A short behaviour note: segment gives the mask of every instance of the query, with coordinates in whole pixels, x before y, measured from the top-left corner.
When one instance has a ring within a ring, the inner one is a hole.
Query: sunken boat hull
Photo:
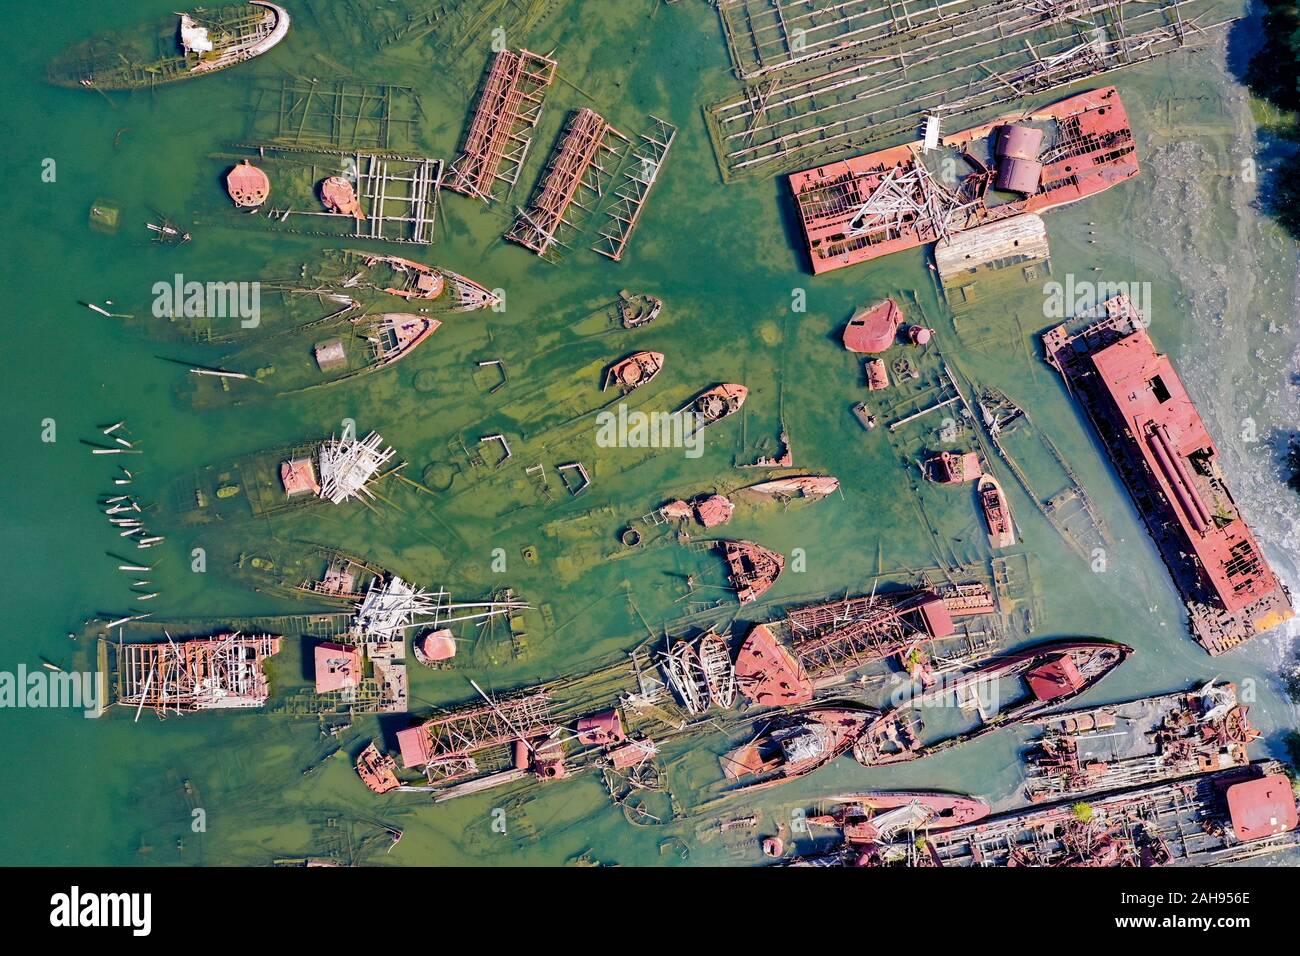
[[[858,704],[844,703],[810,707],[774,717],[754,740],[725,754],[721,759],[723,771],[728,778],[742,781],[732,792],[750,791],[772,787],[809,774],[849,752],[863,732],[878,718],[879,712]]]
[[[218,72],[262,55],[282,42],[289,30],[291,19],[285,8],[265,0],[251,0],[246,4],[236,4],[208,9],[198,8],[131,31],[121,31],[97,37],[71,48],[51,63],[46,75],[50,82],[60,86],[105,90],[122,90],[144,88]]]
[[[343,250],[330,255],[328,271],[321,277],[339,291],[358,290],[383,293],[404,299],[422,311],[470,312],[500,306],[502,299],[498,293],[473,280],[447,269],[392,255],[379,255],[353,250]]]
[[[977,487],[980,505],[988,530],[988,537],[991,548],[995,550],[1014,546],[1016,538],[1010,510],[1005,493],[995,478],[987,473],[980,477]]]
[[[710,388],[699,394],[681,409],[681,413],[694,414],[699,428],[719,421],[740,410],[748,396],[748,388],[740,384],[724,383]]]
[[[408,357],[441,327],[438,319],[416,313],[383,313],[371,316],[312,325],[274,337],[214,360],[216,375],[200,370],[191,372],[186,384],[190,400],[199,409],[249,402],[334,385],[383,370]]]
[[[226,463],[209,466],[173,483],[164,494],[165,508],[184,525],[245,521],[251,518],[272,517],[324,502],[339,504],[350,498],[372,496],[368,486],[397,470],[388,464],[396,453],[384,446],[380,437],[372,432],[363,439],[333,438],[270,449],[247,455]]]
[[[332,606],[352,606],[362,601],[372,584],[383,580],[390,575],[387,570],[360,557],[335,548],[320,545],[270,542],[239,554],[234,566],[234,575],[247,582],[258,592],[299,599]]]
[[[968,796],[944,793],[895,791],[853,794],[829,798],[823,812],[809,817],[808,824],[840,830],[846,843],[866,843],[887,842],[900,833],[948,829],[977,822],[988,816],[991,810],[987,803]]]
[[[914,704],[939,703],[951,694],[960,708],[978,711],[980,722],[973,729],[935,740],[924,740],[921,723],[910,708],[900,707],[885,713],[863,731],[853,745],[853,756],[862,766],[873,767],[914,760],[958,746],[1041,715],[1090,690],[1127,659],[1133,650],[1122,644],[1097,639],[1053,642],[988,660],[960,676],[914,698]],[[982,696],[989,689],[997,691],[1009,680],[1023,683],[1008,700],[983,701]]]
[[[641,351],[632,354],[613,364],[606,373],[605,388],[615,386],[625,394],[649,383],[663,368],[665,357],[663,353],[650,351]]]

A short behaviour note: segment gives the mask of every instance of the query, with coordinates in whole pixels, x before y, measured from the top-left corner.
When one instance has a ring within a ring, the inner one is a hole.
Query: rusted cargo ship
[[[1107,87],[1072,96],[1035,113],[1010,115],[943,138],[943,150],[930,152],[930,161],[963,160],[970,169],[951,189],[935,177],[920,143],[902,145],[792,174],[790,181],[814,273],[822,273],[916,247],[1024,213],[1037,213],[1086,198],[1137,175],[1139,166],[1129,120],[1116,88]]]
[[[1034,718],[1095,687],[1133,652],[1128,646],[1095,638],[1046,643],[988,661],[938,689],[923,691],[911,704],[935,703],[952,694],[961,710],[977,710],[980,722],[971,729],[926,742],[922,725],[909,705],[882,713],[849,701],[833,701],[762,719],[752,739],[722,757],[722,769],[728,778],[742,781],[733,792],[769,787],[811,773],[849,751],[862,766],[872,767],[913,760],[965,743],[1005,727]],[[735,669],[742,692],[746,687],[740,661]]]
[[[990,814],[990,806],[979,799],[956,794],[900,791],[853,794],[830,798],[822,811],[806,818],[809,825],[837,830],[847,844],[865,844],[890,843],[896,837],[921,831],[948,829],[977,822]]]
[[[1300,835],[1297,831],[1297,799],[1291,783],[1275,760],[1205,775],[1186,780],[1126,790],[1087,803],[1065,802],[1006,813],[954,829],[928,832],[923,840],[866,847],[847,845],[837,851],[806,861],[822,865],[879,866],[965,866],[1102,867],[1213,866],[1243,862],[1300,847]]]
[[[1193,690],[1053,715],[1035,722],[1043,729],[1039,738],[1026,753],[1026,797],[1033,802],[1073,797],[1248,765],[1248,745],[1260,735],[1249,723],[1246,709],[1239,701],[1236,688],[1232,683],[1215,686],[1211,683]]]
[[[1125,295],[1104,302],[1104,317],[1072,332],[1067,324],[1054,327],[1043,336],[1046,360],[1064,376],[1067,386],[1084,407],[1124,481],[1187,606],[1192,636],[1212,655],[1221,654],[1294,616],[1290,595],[1272,571],[1234,501],[1219,462],[1219,452],[1168,357],[1157,352],[1147,332],[1146,322]]]

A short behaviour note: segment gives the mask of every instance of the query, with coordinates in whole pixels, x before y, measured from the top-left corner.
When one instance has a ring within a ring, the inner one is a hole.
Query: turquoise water
[[[120,458],[88,454],[99,427],[125,418],[143,453],[130,460],[150,501],[196,467],[338,430],[346,417],[383,433],[416,478],[460,469],[449,492],[429,497],[402,486],[377,513],[352,506],[227,527],[184,528],[159,512],[155,614],[186,618],[295,610],[292,604],[249,591],[225,571],[230,556],[273,537],[329,542],[470,600],[506,583],[531,600],[529,653],[514,661],[411,675],[414,714],[473,699],[467,677],[498,691],[581,671],[590,660],[631,647],[683,613],[686,574],[721,584],[718,561],[658,539],[627,555],[618,532],[668,499],[756,480],[733,465],[773,454],[784,426],[799,467],[840,476],[844,494],[804,508],[741,509],[726,533],[808,557],[740,620],[762,619],[790,600],[866,588],[878,569],[932,567],[937,555],[981,563],[988,555],[969,499],[919,490],[938,543],[921,524],[903,447],[862,431],[847,409],[864,397],[857,365],[835,338],[854,307],[894,293],[937,330],[942,355],[973,380],[1000,388],[1028,409],[1081,475],[1117,540],[1104,574],[1092,574],[1006,479],[1034,589],[1034,638],[1094,633],[1131,643],[1139,653],[1092,696],[1097,701],[1175,689],[1217,676],[1248,686],[1265,754],[1295,719],[1272,677],[1285,635],[1211,661],[1182,632],[1178,601],[1123,491],[1035,345],[1045,321],[1038,289],[955,320],[937,297],[921,250],[814,279],[803,270],[782,185],[774,180],[721,185],[699,107],[733,88],[715,13],[703,3],[561,2],[518,44],[556,53],[561,69],[513,203],[524,202],[569,110],[590,105],[632,136],[659,115],[681,129],[622,264],[591,254],[592,230],[556,266],[500,240],[512,212],[444,193],[432,248],[388,247],[507,290],[506,311],[453,317],[418,353],[390,372],[281,401],[197,414],[177,396],[185,361],[210,361],[218,351],[163,342],[78,304],[113,300],[113,311],[146,311],[154,284],[178,273],[204,282],[291,275],[329,242],[233,226],[217,181],[224,144],[245,141],[253,96],[292,74],[411,85],[424,109],[407,149],[450,159],[458,143],[491,40],[400,43],[377,52],[359,4],[290,4],[295,27],[280,49],[234,71],[145,93],[102,95],[44,85],[44,62],[72,41],[173,9],[151,1],[84,6],[58,2],[11,12],[6,151],[14,253],[4,264],[9,314],[3,325],[9,474],[1,487],[10,597],[0,668],[86,665],[88,647],[67,638],[88,616],[126,614],[130,583],[105,553],[121,546],[96,507]],[[578,855],[625,864],[761,863],[751,830],[720,836],[700,817],[667,827],[630,827],[594,777],[575,778],[516,806],[489,795],[435,807],[418,795],[370,796],[315,719],[246,715],[86,719],[70,710],[5,710],[4,757],[14,782],[0,797],[0,826],[10,863],[252,864],[313,855],[374,864],[559,863]],[[1240,439],[1243,415],[1265,436],[1287,424],[1276,398],[1294,342],[1295,249],[1240,198],[1230,172],[1239,167],[1241,109],[1222,97],[1230,89],[1211,50],[1117,75],[1147,169],[1139,180],[1048,217],[1054,275],[1152,283],[1155,341],[1174,355],[1235,468],[1238,496],[1284,576],[1296,581],[1285,543],[1296,516],[1263,444]],[[560,424],[601,404],[600,369],[633,348],[664,351],[668,367],[635,401],[668,411],[714,381],[744,382],[752,391],[743,413],[710,429],[702,458],[595,447],[593,427]],[[907,767],[867,771],[845,760],[756,804],[772,823],[800,802],[849,788],[937,787],[1005,800],[1019,781],[1014,738],[1003,734]],[[686,805],[715,778],[722,737],[697,739],[665,754],[675,796]],[[595,481],[581,497],[538,498],[522,468],[583,460]],[[642,331],[611,330],[604,311],[624,287],[663,296],[664,316]],[[458,446],[501,431],[510,436],[516,463],[498,472],[474,471]],[[1203,186],[1170,228],[1169,179],[1190,174],[1174,148],[1191,145]],[[190,225],[195,240],[175,250],[150,243],[144,224],[157,210]],[[357,719],[342,754],[407,725],[401,718]],[[88,210],[106,200],[122,208],[116,235],[91,231]],[[1207,280],[1226,264],[1227,311],[1216,325]],[[510,382],[492,395],[475,362],[503,358]],[[200,546],[212,556],[207,573],[192,573],[189,553]],[[1286,330],[1253,344],[1269,316]],[[191,830],[192,809],[206,811],[206,833]],[[505,809],[506,833],[493,829],[493,809]],[[508,558],[504,574],[491,570],[496,548]],[[389,853],[389,826],[406,832]]]

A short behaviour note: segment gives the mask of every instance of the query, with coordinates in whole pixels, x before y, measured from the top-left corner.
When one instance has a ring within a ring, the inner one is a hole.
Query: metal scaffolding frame
[[[505,237],[546,258],[553,255],[555,245],[565,245],[559,238],[560,231],[572,224],[569,217],[572,206],[585,210],[602,195],[602,182],[607,172],[601,161],[606,154],[615,155],[617,151],[611,140],[615,138],[626,142],[626,138],[592,109],[582,108],[572,115],[528,208],[519,210],[518,218]]]
[[[615,261],[620,261],[627,244],[639,219],[651,189],[657,181],[664,162],[677,134],[677,127],[652,115],[655,124],[651,132],[641,134],[640,142],[632,149],[621,173],[622,181],[614,190],[615,200],[604,210],[609,219],[592,250]]]
[[[497,197],[494,192],[503,182],[507,196],[516,183],[531,146],[531,134],[541,117],[546,89],[554,79],[557,65],[553,59],[522,49],[518,53],[507,50],[498,52],[487,73],[460,154],[452,163],[446,181],[447,188],[490,203]]]
[[[1232,18],[1200,26],[1203,13],[1188,19],[1183,11],[1207,0],[1156,0],[1135,10],[1118,0],[1050,0],[941,3],[920,9],[906,0],[875,7],[878,22],[828,38],[810,40],[812,27],[788,50],[774,39],[783,33],[770,23],[760,29],[753,42],[773,50],[765,67],[737,52],[737,31],[727,31],[738,73],[751,80],[744,90],[706,110],[706,120],[724,178],[781,172],[889,139],[915,136],[924,114],[965,115],[1057,89],[1205,41]],[[741,10],[759,3],[734,0],[718,5],[725,24]],[[812,0],[810,16],[855,3]],[[789,0],[761,4],[762,10],[788,12]]]

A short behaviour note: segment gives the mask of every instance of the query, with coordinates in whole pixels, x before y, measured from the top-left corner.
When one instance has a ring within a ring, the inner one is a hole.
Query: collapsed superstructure
[[[249,635],[234,632],[208,637],[196,637],[141,643],[120,643],[115,645],[116,675],[113,703],[141,709],[147,707],[161,713],[169,711],[181,713],[199,710],[253,708],[264,706],[269,696],[269,681],[264,667],[266,659],[280,651],[281,637],[267,634]]]
[[[372,431],[362,440],[354,437],[332,438],[321,445],[318,454],[320,474],[319,496],[337,505],[353,497],[373,498],[373,493],[368,487],[383,465],[395,455],[394,449],[383,446],[382,438]]]
[[[1027,213],[1037,213],[1086,198],[1139,174],[1135,143],[1126,111],[1114,86],[1075,95],[1027,116],[1012,115],[945,137],[941,143],[971,170],[949,186],[931,171],[920,143],[903,145],[813,168],[789,177],[814,274],[822,273],[954,236],[977,227]],[[1018,194],[1017,198],[995,201],[995,189]]]
[[[1061,713],[1035,721],[1042,733],[1024,756],[1026,771],[1025,795],[1033,802],[1083,795],[1248,765],[1248,745],[1258,737],[1232,683],[1215,686],[1212,682],[1194,690]]]

